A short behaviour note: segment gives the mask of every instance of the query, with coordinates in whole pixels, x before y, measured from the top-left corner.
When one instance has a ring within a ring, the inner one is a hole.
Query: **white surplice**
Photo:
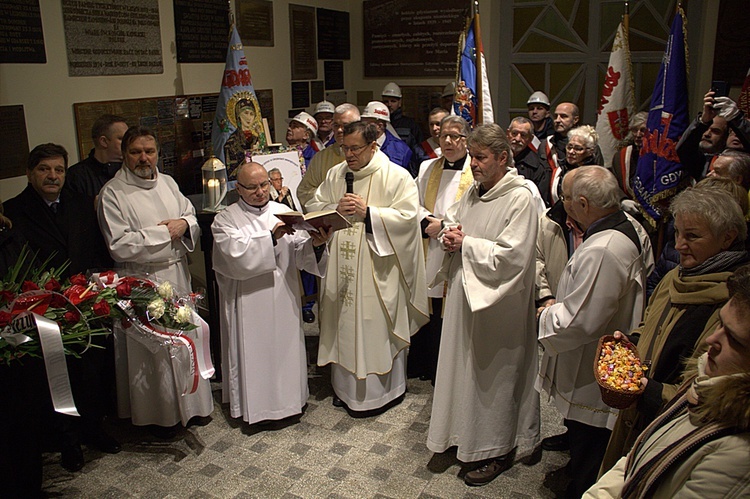
[[[563,417],[596,427],[612,429],[618,412],[604,403],[594,375],[593,367],[599,338],[615,331],[629,332],[637,327],[643,315],[645,294],[645,280],[653,264],[650,243],[646,232],[633,227],[634,220],[619,211],[617,216],[632,226],[640,242],[640,249],[621,231],[609,229],[588,235],[572,255],[565,267],[558,286],[557,303],[543,310],[539,318],[538,339],[545,348],[536,384],[537,390],[547,392]]]
[[[345,173],[351,171],[354,176],[354,192],[363,197],[368,207],[372,224],[372,234],[366,234],[364,222],[355,222],[351,228],[336,232],[332,240],[329,267],[321,288],[319,365],[333,364],[332,384],[336,393],[353,411],[376,409],[399,397],[405,390],[405,362],[401,359],[410,343],[409,339],[428,319],[428,313],[423,251],[418,216],[419,201],[415,182],[404,168],[390,162],[385,154],[377,150],[369,164],[356,171],[350,170],[345,162],[333,167],[306,206],[308,211],[334,209],[346,192]]]
[[[471,157],[467,155],[463,164],[463,170],[444,169],[445,158],[443,157],[423,162],[416,180],[419,192],[420,202],[420,209],[419,218],[421,222],[426,216],[431,215],[436,218],[443,219],[448,209],[456,203],[473,182],[470,165]],[[426,266],[426,277],[427,283],[431,283],[442,265],[444,253],[437,239],[429,238],[427,243]],[[444,298],[444,286],[442,281],[428,289],[428,296],[432,298]],[[434,206],[428,208],[428,193],[433,189],[437,190],[434,196]],[[440,171],[438,178],[436,169]]]
[[[537,212],[530,191],[513,167],[499,182],[480,197],[475,183],[460,200],[447,211],[446,223],[460,223],[465,234],[460,252],[445,253],[443,265],[436,279],[448,279],[448,289],[427,447],[434,452],[443,452],[454,445],[458,447],[457,458],[465,463],[505,455],[518,446],[520,452],[533,448],[539,438],[539,398],[533,387],[537,363],[537,347],[534,312],[534,265]]]
[[[180,296],[191,293],[190,278],[186,254],[193,251],[200,232],[193,207],[189,200],[181,194],[177,185],[170,176],[160,173],[152,179],[141,179],[124,166],[101,190],[97,211],[100,227],[120,275],[147,275],[162,281],[169,281]],[[185,349],[173,359],[166,348],[159,348],[153,353],[139,341],[125,334],[117,324],[115,330],[115,347],[118,413],[123,418],[131,417],[134,425],[149,425],[171,426],[181,422],[184,426],[193,416],[207,416],[214,410],[209,380],[200,378],[198,389],[194,393],[182,396],[173,372],[173,362],[184,364]],[[162,220],[183,218],[190,225],[179,241],[171,241],[167,225],[158,225]],[[196,341],[198,330],[186,334]]]
[[[274,246],[271,231],[280,220],[274,214],[289,212],[288,206],[271,201],[261,208],[250,206],[241,199],[216,216],[212,226],[214,241],[213,264],[220,291],[223,378],[222,383],[222,400],[229,403],[231,417],[241,417],[248,423],[285,418],[300,413],[308,398],[307,365],[304,335],[302,325],[299,269],[321,277],[325,273],[327,261],[327,250],[317,262],[310,236],[304,230],[280,237]]]

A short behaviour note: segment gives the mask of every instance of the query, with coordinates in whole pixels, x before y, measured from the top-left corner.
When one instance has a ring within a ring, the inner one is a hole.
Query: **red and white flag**
[[[604,158],[605,166],[611,166],[613,157],[623,146],[629,131],[629,120],[634,112],[634,95],[630,54],[628,39],[628,16],[625,15],[616,32],[605,78],[604,86],[598,110],[596,129],[599,136],[599,144]]]

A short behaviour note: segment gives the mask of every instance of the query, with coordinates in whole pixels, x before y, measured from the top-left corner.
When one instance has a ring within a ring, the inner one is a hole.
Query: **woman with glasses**
[[[566,155],[560,167],[555,169],[552,173],[551,194],[552,204],[556,203],[560,197],[560,191],[564,175],[569,171],[583,165],[592,165],[596,164],[595,157],[595,153],[598,143],[598,134],[592,125],[583,125],[572,129],[568,133],[568,143],[566,146]]]

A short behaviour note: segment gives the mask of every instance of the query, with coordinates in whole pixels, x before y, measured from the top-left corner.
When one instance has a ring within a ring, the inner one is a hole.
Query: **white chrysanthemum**
[[[158,293],[163,299],[167,300],[172,298],[174,292],[171,283],[167,281],[162,282],[157,288]]]
[[[154,298],[148,305],[148,311],[150,315],[153,319],[157,320],[163,316],[165,311],[165,304],[163,300],[159,298]]]
[[[175,314],[175,320],[179,323],[189,323],[192,318],[192,310],[187,306],[180,306],[177,310]]]

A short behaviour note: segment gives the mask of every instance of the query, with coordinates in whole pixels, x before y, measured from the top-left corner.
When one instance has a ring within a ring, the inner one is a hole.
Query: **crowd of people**
[[[678,143],[677,153],[692,181],[664,203],[660,224],[645,224],[632,185],[646,127],[646,113],[634,114],[629,137],[610,164],[604,164],[595,128],[581,123],[578,106],[566,101],[553,106],[543,91],[530,94],[527,115],[514,117],[506,129],[492,122],[473,127],[441,106],[429,112],[426,140],[418,123],[403,114],[401,87],[388,82],[379,101],[371,101],[362,111],[352,104],[318,103],[312,115],[303,112],[290,119],[286,142],[300,154],[303,177],[293,196],[280,171],[244,159],[235,170],[239,200],[216,215],[213,225],[213,265],[220,292],[221,342],[222,398],[232,416],[253,425],[302,415],[309,395],[303,322],[315,321],[311,298],[318,278],[319,366],[330,365],[333,404],[355,418],[380,414],[405,399],[408,377],[429,380],[435,388],[426,447],[437,454],[456,448],[456,457],[469,469],[462,478],[471,487],[487,484],[534,450],[570,452],[568,497],[670,497],[684,493],[708,497],[750,494],[748,383],[750,376],[750,263],[747,248],[750,125],[732,99],[705,94],[702,111]],[[6,203],[0,242],[6,267],[22,241],[59,264],[70,260],[67,275],[95,268],[117,268],[122,275],[143,273],[171,282],[180,295],[192,292],[187,259],[200,235],[194,207],[169,176],[158,171],[159,140],[151,129],[128,125],[123,117],[104,115],[93,125],[90,157],[68,168],[66,150],[55,144],[39,144],[29,155],[26,190]],[[149,349],[112,323],[113,334],[99,353],[69,360],[74,393],[82,418],[54,415],[52,429],[59,436],[62,465],[72,472],[84,466],[81,442],[119,453],[120,445],[101,428],[111,392],[116,393],[117,415],[168,439],[178,426],[211,416],[213,405],[208,379],[187,396],[180,393],[176,358],[164,349]],[[603,401],[593,369],[600,337],[610,334],[633,343],[648,368],[635,403],[619,412]],[[348,222],[343,229],[296,230],[276,216],[292,209],[338,212]],[[11,443],[2,449],[4,471],[39,469],[39,444],[32,442],[21,452]],[[541,440],[540,394],[548,396],[561,415],[567,432]],[[37,386],[38,403],[18,408],[43,418],[48,410]],[[18,483],[19,490],[39,490],[41,475],[31,473],[29,483]],[[200,342],[200,330],[184,333]]]

